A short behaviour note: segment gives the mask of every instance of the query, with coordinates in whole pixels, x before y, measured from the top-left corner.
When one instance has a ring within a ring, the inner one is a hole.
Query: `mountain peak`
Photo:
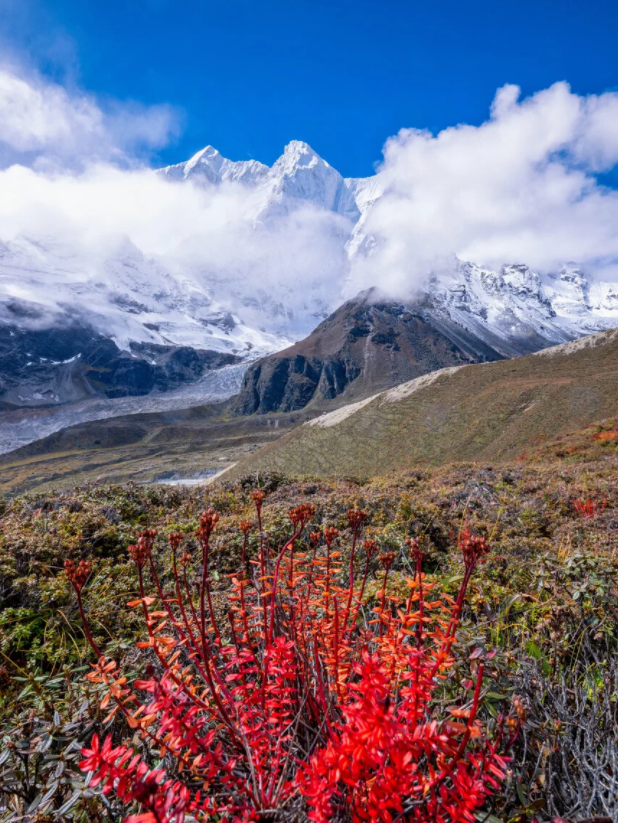
[[[192,156],[185,164],[185,176],[191,172],[198,164],[203,163],[220,167],[224,160],[220,152],[211,145],[207,145],[207,146]]]
[[[209,158],[216,157],[220,157],[221,155],[219,151],[210,144],[205,147],[197,152],[188,162],[196,161],[204,157]]]
[[[281,164],[286,169],[302,167],[313,167],[320,165],[330,168],[329,164],[318,155],[306,142],[294,140],[286,145],[282,157],[277,161],[275,165]]]
[[[233,161],[225,157],[215,148],[211,145],[207,145],[191,157],[188,161],[161,169],[160,173],[171,179],[180,180],[190,179],[200,185],[217,185],[225,181],[229,181],[249,185],[257,185],[268,173],[269,167],[253,159],[244,161]]]
[[[300,153],[313,155],[317,156],[313,149],[304,141],[296,140],[292,140],[284,147],[284,154],[296,153]]]

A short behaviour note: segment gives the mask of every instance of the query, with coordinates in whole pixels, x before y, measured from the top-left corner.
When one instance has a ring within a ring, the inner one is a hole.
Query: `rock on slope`
[[[311,420],[240,463],[230,472],[230,477],[261,471],[276,471],[292,474],[376,476],[426,463],[438,464],[461,460],[487,460],[512,459],[548,439],[618,413],[618,330],[612,330],[516,359],[440,370]]]

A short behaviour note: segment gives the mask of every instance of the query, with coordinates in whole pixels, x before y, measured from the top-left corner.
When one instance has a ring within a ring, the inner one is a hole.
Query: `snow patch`
[[[207,469],[188,475],[184,475],[179,472],[170,471],[156,476],[152,483],[173,486],[195,486],[203,484],[211,477],[220,473],[219,469]]]
[[[587,349],[610,343],[618,338],[618,329],[614,329],[594,334],[560,345],[544,349],[534,353],[537,356],[543,356],[552,357],[562,355],[569,355]]]
[[[453,367],[447,367],[419,377],[408,382],[399,385],[384,393],[382,403],[399,401],[432,384],[440,377],[444,375],[451,375],[458,371],[463,366],[457,366]]]
[[[321,428],[326,428],[337,425],[356,413],[365,406],[380,396],[381,392],[361,401],[343,406],[331,412],[322,415],[314,419],[307,421],[305,425],[318,426]]]
[[[81,353],[78,353],[78,354],[66,360],[58,361],[50,360],[49,362],[53,365],[67,364],[76,361],[80,356],[81,358]],[[41,360],[46,360],[48,359],[41,358]]]

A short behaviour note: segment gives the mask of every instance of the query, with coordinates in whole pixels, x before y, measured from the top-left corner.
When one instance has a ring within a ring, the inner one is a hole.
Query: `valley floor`
[[[94,483],[153,483],[171,476],[191,478],[201,473],[210,474],[232,466],[266,444],[276,439],[310,416],[309,412],[240,418],[225,418],[217,407],[204,407],[168,413],[136,415],[89,422],[68,428],[18,450],[0,456],[0,494],[13,495],[28,491],[47,491]]]

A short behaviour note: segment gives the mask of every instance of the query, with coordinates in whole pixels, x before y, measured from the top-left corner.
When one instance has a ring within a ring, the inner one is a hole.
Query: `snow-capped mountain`
[[[50,326],[78,317],[100,333],[110,337],[124,350],[131,342],[183,345],[233,354],[258,356],[286,345],[287,338],[249,327],[213,297],[203,285],[189,277],[172,273],[161,259],[143,254],[127,237],[122,239],[100,255],[61,243],[52,238],[20,238],[0,245],[0,322],[20,324],[28,328]]]
[[[187,161],[151,173],[157,186],[181,187],[170,191],[182,198],[184,192],[203,207],[204,225],[184,232],[162,253],[142,248],[138,238],[98,236],[94,242],[57,236],[17,236],[0,242],[0,348],[0,402],[32,405],[81,401],[89,392],[110,394],[109,384],[92,376],[110,368],[118,378],[113,391],[138,394],[178,387],[180,380],[201,379],[202,371],[236,361],[249,362],[304,338],[349,296],[349,272],[358,260],[370,260],[378,241],[367,230],[368,218],[388,186],[380,173],[368,178],[345,179],[304,142],[292,141],[271,168],[257,161],[231,161],[209,145]],[[436,317],[465,328],[507,358],[618,325],[618,284],[594,282],[573,263],[541,276],[522,264],[507,263],[497,272],[454,258],[450,267],[428,275],[408,296],[391,296],[428,305]],[[56,356],[47,348],[55,330],[74,329],[77,334],[63,337]],[[74,363],[88,368],[88,382],[76,388]],[[109,351],[103,366],[96,358],[104,340]],[[84,337],[84,329],[92,330],[89,344]],[[10,381],[1,379],[13,369]],[[228,360],[213,359],[212,352]],[[378,271],[375,286],[381,287]]]
[[[465,328],[506,357],[516,356],[536,351],[552,343],[561,343],[601,330],[618,326],[618,289],[615,284],[592,282],[573,264],[564,266],[557,272],[542,277],[522,264],[504,265],[498,273],[470,263],[457,260],[451,270],[440,275],[430,275],[424,293],[424,299],[429,301],[437,314]]]
[[[300,141],[291,141],[285,148],[283,155],[270,167],[253,160],[235,162],[223,158],[219,152],[210,145],[185,162],[164,168],[160,174],[174,180],[190,181],[202,185],[218,185],[228,182],[239,183],[255,191],[252,207],[253,217],[258,220],[289,214],[294,210],[307,205],[343,216],[355,224],[361,216],[362,192],[369,179],[345,179],[305,143]]]
[[[430,301],[438,314],[468,329],[505,356],[517,355],[618,325],[618,284],[593,282],[575,264],[567,263],[556,272],[540,276],[524,264],[506,264],[497,272],[453,257],[453,265],[438,273],[430,273],[411,296],[414,300]],[[204,186],[220,186],[229,181],[239,182],[252,193],[251,213],[256,225],[310,207],[343,217],[349,225],[340,227],[345,256],[335,288],[322,304],[333,309],[342,302],[341,294],[350,264],[362,256],[370,257],[377,241],[366,232],[367,218],[376,202],[383,196],[386,184],[380,173],[368,178],[345,179],[305,143],[293,140],[271,168],[252,160],[235,162],[224,159],[217,150],[209,146],[184,163],[161,170],[161,174],[174,180],[191,181]],[[313,313],[312,319],[325,315],[318,310]]]

